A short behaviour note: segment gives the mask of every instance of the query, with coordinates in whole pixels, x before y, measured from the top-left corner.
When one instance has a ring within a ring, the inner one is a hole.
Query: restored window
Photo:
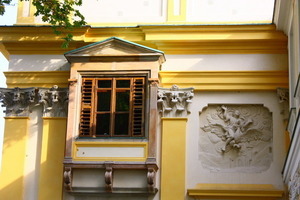
[[[145,77],[109,77],[99,78],[83,77],[82,82],[82,95],[79,137],[141,137],[145,136],[144,130],[145,106]]]

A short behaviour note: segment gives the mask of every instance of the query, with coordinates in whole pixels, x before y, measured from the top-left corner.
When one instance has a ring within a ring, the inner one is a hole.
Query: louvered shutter
[[[84,78],[82,80],[82,85],[81,110],[80,123],[79,132],[80,136],[85,136],[87,137],[92,136],[92,103],[93,95],[94,79]]]
[[[133,100],[132,109],[132,136],[144,136],[144,120],[145,100],[145,79],[143,78],[134,78],[133,81],[133,85],[132,102]]]

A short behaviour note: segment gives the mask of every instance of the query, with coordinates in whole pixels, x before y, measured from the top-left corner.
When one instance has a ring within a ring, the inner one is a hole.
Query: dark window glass
[[[111,82],[113,81],[109,80],[98,80],[98,88],[111,88]]]
[[[130,103],[130,91],[128,90],[125,90],[121,91],[117,91],[116,96],[116,111],[129,111]]]
[[[110,126],[110,114],[108,113],[106,114],[97,114],[96,123],[96,135],[107,136],[105,135],[109,136],[110,135],[109,131],[110,132],[109,128]]]
[[[97,93],[98,100],[97,103],[97,111],[110,111],[111,97],[111,90],[104,90]]]
[[[128,135],[129,118],[129,113],[119,113],[115,114],[115,135],[120,136],[124,136]]]
[[[117,80],[116,83],[116,87],[119,88],[130,88],[130,80]]]

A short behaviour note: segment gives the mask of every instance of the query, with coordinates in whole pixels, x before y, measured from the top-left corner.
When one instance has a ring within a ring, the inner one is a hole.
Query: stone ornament
[[[286,88],[277,88],[277,94],[279,102],[281,106],[281,111],[280,113],[284,116],[284,120],[287,121],[289,117],[289,90]]]
[[[213,171],[226,172],[260,172],[268,169],[272,161],[272,114],[267,108],[262,105],[246,104],[233,104],[231,105],[209,105],[200,112],[200,126],[199,149],[199,159],[201,162],[203,167]]]
[[[67,117],[68,92],[68,88],[58,88],[58,86],[54,86],[51,88],[17,88],[19,87],[13,88],[0,88],[0,101],[3,107],[7,107],[5,111],[7,117],[10,116],[29,116],[29,114],[34,107],[41,105],[43,106],[43,117]]]
[[[34,88],[21,88],[15,87],[17,88],[0,88],[0,102],[2,103],[2,107],[6,107],[6,108],[5,112],[7,117],[10,116],[28,116],[29,114],[30,105],[34,104],[35,98],[36,89]]]
[[[296,171],[292,177],[291,178],[288,184],[289,196],[289,200],[299,200],[300,196],[300,164],[299,162],[298,167]]]
[[[39,100],[39,104],[40,102],[43,106],[43,113],[44,117],[63,117],[67,116],[68,98],[68,89],[66,88],[60,88],[56,85],[54,85],[51,89],[45,88],[40,88],[38,92]]]
[[[182,88],[180,89],[177,85],[173,85],[170,89],[164,88],[158,88],[158,101],[157,99],[159,112],[161,112],[164,117],[174,117],[178,116],[181,117],[190,113],[189,106],[190,103],[192,103],[192,99],[194,95],[193,90],[193,88]]]

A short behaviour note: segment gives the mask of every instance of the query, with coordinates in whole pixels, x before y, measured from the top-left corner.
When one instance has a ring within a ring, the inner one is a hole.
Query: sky
[[[16,16],[17,7],[16,0],[14,0],[12,1],[13,5],[11,6],[7,6],[6,9],[4,16],[0,16],[0,26],[7,25],[12,25],[17,22],[16,21],[17,14]],[[0,52],[0,87],[6,87],[5,81],[6,83],[5,77],[3,73],[3,71],[7,71],[8,69],[8,62],[4,56]],[[3,114],[4,109],[0,104],[0,170],[1,168],[2,152],[3,142],[4,122],[4,112]]]

